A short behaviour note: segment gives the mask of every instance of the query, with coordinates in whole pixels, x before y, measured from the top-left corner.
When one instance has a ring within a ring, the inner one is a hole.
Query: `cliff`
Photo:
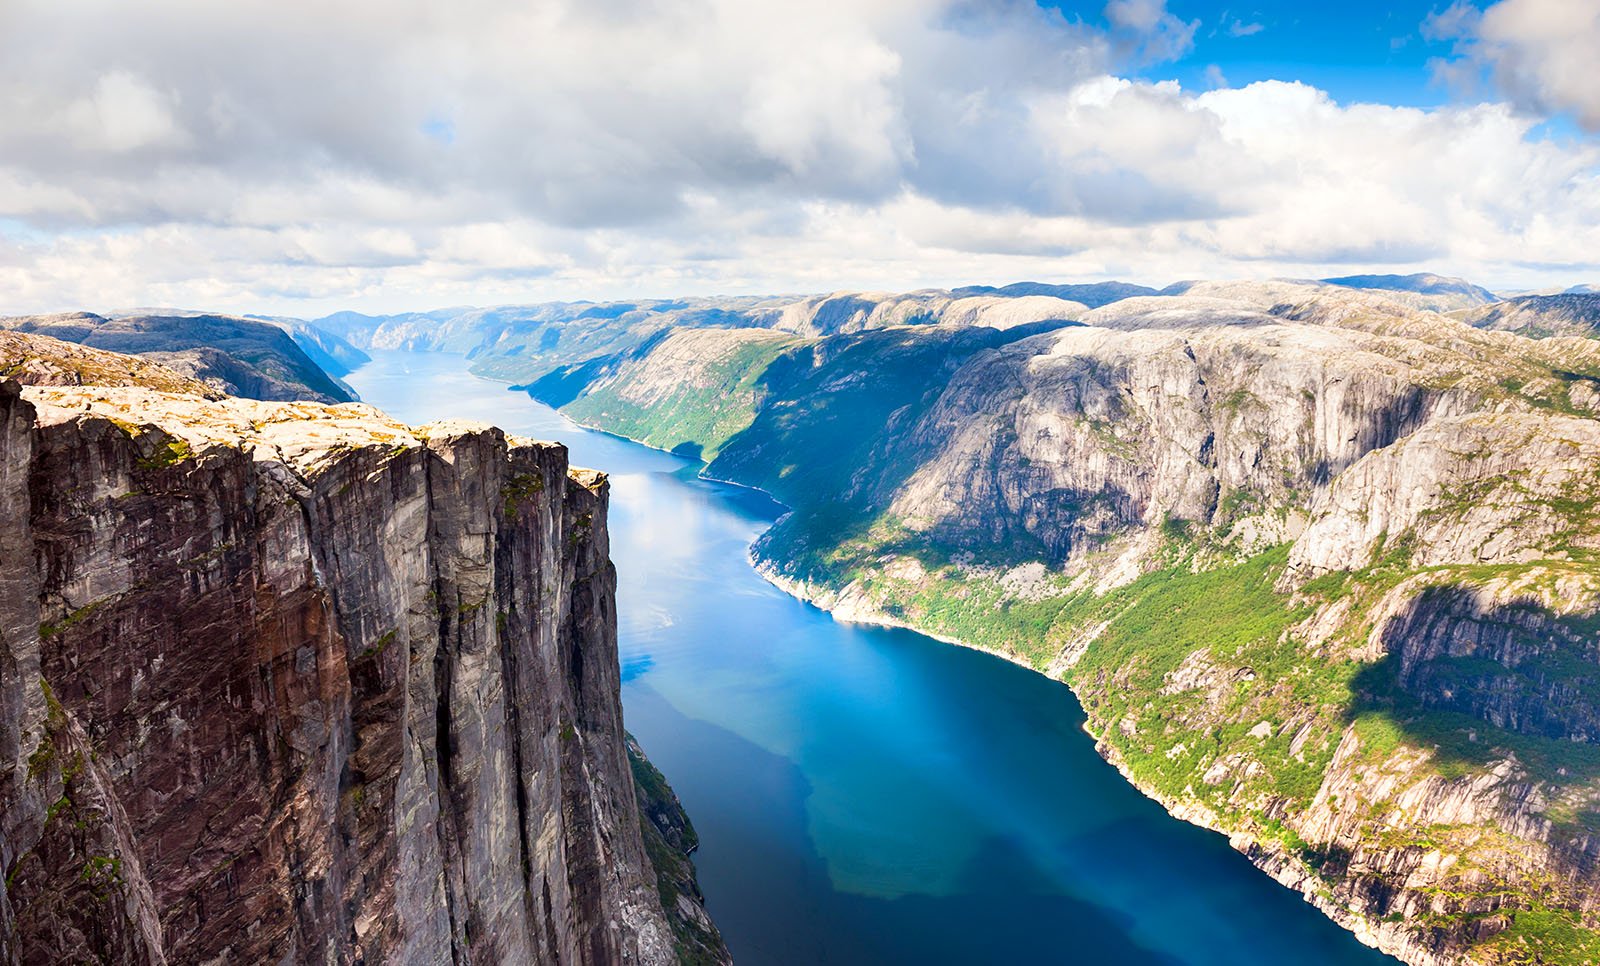
[[[510,438],[483,424],[439,423],[412,430],[365,406],[216,399],[137,386],[19,389],[8,381],[0,390],[0,741],[0,962],[434,962],[667,963],[680,953],[647,856],[621,719],[613,571],[607,556],[605,477],[569,467],[563,447]]]
[[[1228,834],[1235,847],[1365,940],[1414,963],[1595,962],[1600,956],[1600,762],[1595,753],[1600,662],[1600,351],[1591,340],[1537,340],[1474,328],[1376,290],[1278,282],[1185,284],[1182,296],[1132,296],[1083,315],[1080,325],[1006,332],[980,327],[903,327],[805,340],[743,377],[754,391],[698,406],[683,426],[745,425],[717,443],[707,474],[767,488],[794,509],[753,548],[759,568],[780,585],[850,618],[902,624],[992,650],[1065,680],[1079,694],[1102,753],[1176,815]],[[586,398],[617,399],[644,387],[670,409],[669,377],[692,383],[680,345],[670,365],[645,354],[589,368],[592,389],[567,385],[567,409],[610,429],[605,406],[584,410]]]

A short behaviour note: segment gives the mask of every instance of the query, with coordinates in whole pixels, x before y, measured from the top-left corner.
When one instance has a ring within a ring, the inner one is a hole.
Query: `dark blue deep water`
[[[745,548],[781,511],[759,493],[697,479],[698,464],[574,426],[546,406],[471,375],[458,355],[381,352],[349,380],[366,400],[411,423],[453,416],[491,421],[512,432],[565,442],[575,463],[605,470],[612,477],[611,542],[619,574],[624,705],[628,726],[683,799],[703,840],[695,859],[709,907],[740,964],[1035,963],[1322,966],[1395,962],[1366,948],[1228,848],[1223,838],[1173,819],[1130,787],[1094,753],[1078,703],[1064,686],[993,657],[905,632],[844,625],[770,587],[747,566]]]

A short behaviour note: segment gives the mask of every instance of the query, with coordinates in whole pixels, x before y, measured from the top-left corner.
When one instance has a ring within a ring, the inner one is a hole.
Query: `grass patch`
[[[1575,914],[1568,911],[1537,906],[1512,912],[1512,923],[1486,945],[1498,962],[1540,964],[1547,966],[1590,966],[1600,962],[1600,931],[1584,926]]]

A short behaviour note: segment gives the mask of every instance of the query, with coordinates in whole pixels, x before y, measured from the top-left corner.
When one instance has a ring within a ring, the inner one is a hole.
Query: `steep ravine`
[[[644,841],[621,717],[613,570],[607,556],[605,477],[569,468],[564,448],[512,438],[481,424],[441,423],[412,430],[367,407],[219,400],[137,387],[19,388],[0,389],[0,869],[0,962],[411,962],[666,963],[689,957],[680,937],[686,909],[698,925],[696,961],[727,960],[692,888],[676,892],[670,923]]]

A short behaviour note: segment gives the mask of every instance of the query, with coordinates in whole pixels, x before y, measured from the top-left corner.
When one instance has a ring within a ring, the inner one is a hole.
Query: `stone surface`
[[[1545,296],[1524,296],[1458,313],[1458,317],[1475,326],[1486,329],[1514,332],[1536,338],[1561,337],[1600,338],[1600,292],[1571,292]]]

